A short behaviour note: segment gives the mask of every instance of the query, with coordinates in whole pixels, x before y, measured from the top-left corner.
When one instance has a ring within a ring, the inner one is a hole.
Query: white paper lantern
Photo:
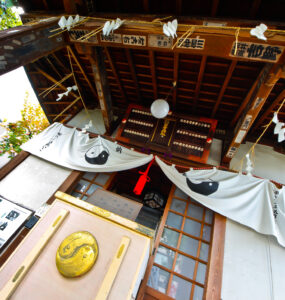
[[[162,99],[158,99],[154,101],[151,106],[151,112],[153,116],[159,119],[166,117],[169,111],[169,105],[167,101]]]

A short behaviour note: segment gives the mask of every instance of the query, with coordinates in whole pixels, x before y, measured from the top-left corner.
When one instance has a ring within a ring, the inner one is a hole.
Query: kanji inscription
[[[277,62],[285,47],[272,45],[264,44],[260,44],[244,42],[238,42],[236,48],[236,42],[234,42],[230,53],[230,56],[245,58],[253,60],[257,60],[273,62]]]

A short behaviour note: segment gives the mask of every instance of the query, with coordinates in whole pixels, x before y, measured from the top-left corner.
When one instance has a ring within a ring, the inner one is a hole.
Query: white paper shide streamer
[[[169,37],[171,36],[172,38],[177,37],[177,33],[176,33],[178,25],[177,19],[175,19],[171,22],[169,21],[166,25],[166,22],[163,26],[163,31],[165,35]]]
[[[279,122],[277,113],[275,112],[273,117],[272,122],[276,124],[274,130],[274,134],[277,134],[278,136],[278,142],[281,142],[285,140],[285,123],[281,122]]]

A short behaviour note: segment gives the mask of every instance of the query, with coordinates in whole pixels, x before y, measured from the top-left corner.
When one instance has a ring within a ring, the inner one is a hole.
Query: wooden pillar
[[[91,65],[94,77],[96,87],[99,101],[101,110],[103,115],[104,123],[106,128],[107,134],[111,134],[113,129],[114,121],[112,102],[110,90],[109,88],[104,59],[103,49],[99,47],[91,48],[84,54],[89,58]]]
[[[258,115],[274,86],[281,76],[282,74],[282,68],[278,65],[273,65],[269,63],[264,67],[263,73],[260,77],[255,89],[253,92],[249,102],[239,120],[235,128],[230,142],[225,149],[224,155],[222,159],[222,164],[228,164],[236,153],[240,145],[246,136]]]

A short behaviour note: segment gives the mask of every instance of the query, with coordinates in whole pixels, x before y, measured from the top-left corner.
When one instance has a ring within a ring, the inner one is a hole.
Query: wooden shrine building
[[[276,0],[233,1],[217,0],[200,1],[118,0],[103,1],[61,0],[18,0],[26,12],[22,17],[23,26],[0,31],[0,76],[23,65],[42,107],[50,123],[61,122],[69,127],[76,126],[72,121],[84,111],[98,110],[101,114],[105,132],[90,132],[91,138],[100,134],[110,140],[143,153],[157,155],[181,168],[186,167],[206,168],[215,165],[231,170],[231,162],[243,144],[255,141],[270,124],[274,113],[278,110],[279,121],[285,122],[285,105],[279,108],[285,97],[285,24],[284,20],[285,2]],[[154,230],[153,244],[143,280],[139,284],[137,299],[257,299],[258,291],[244,298],[246,288],[229,298],[230,290],[221,291],[227,282],[223,268],[223,263],[229,252],[224,253],[226,229],[226,218],[190,200],[164,176],[154,164],[149,174],[151,179],[148,190],[136,199],[131,193],[139,177],[137,169],[113,173],[86,173],[78,171],[55,170],[43,165],[59,180],[48,193],[44,202],[53,203],[57,189],[85,201],[97,187],[142,203],[147,194],[155,193],[165,199],[165,203],[157,213],[144,206],[135,221]],[[28,168],[27,159],[34,159],[26,152],[22,152],[0,170],[0,195],[12,201],[3,191],[5,183],[19,167]],[[23,227],[0,253],[0,266],[4,263],[30,230]],[[284,158],[285,142],[278,143],[271,126],[259,141]],[[154,99],[166,99],[171,110],[165,119],[155,119],[149,111]],[[60,30],[58,24],[61,17],[78,15],[86,17],[69,30]],[[108,36],[102,34],[104,23],[119,18],[125,23]],[[163,34],[163,25],[174,19],[178,19],[177,38]],[[264,33],[266,40],[259,39],[249,32],[262,22],[269,28]],[[215,164],[210,159],[215,141],[219,140],[219,157]],[[273,285],[267,289],[274,292],[276,297],[258,299],[281,299],[279,288]],[[186,229],[190,220],[198,224],[197,229]],[[263,272],[249,263],[247,267],[259,272]],[[190,207],[195,207],[197,214],[189,214]],[[77,89],[66,93],[66,89],[75,85]],[[44,181],[47,174],[42,174],[36,179]],[[193,264],[192,276],[186,275]],[[159,272],[158,282],[151,282]],[[170,215],[178,217],[170,223]],[[264,283],[261,278],[255,287]],[[235,294],[240,288],[232,288]],[[57,198],[66,197],[57,193]]]

